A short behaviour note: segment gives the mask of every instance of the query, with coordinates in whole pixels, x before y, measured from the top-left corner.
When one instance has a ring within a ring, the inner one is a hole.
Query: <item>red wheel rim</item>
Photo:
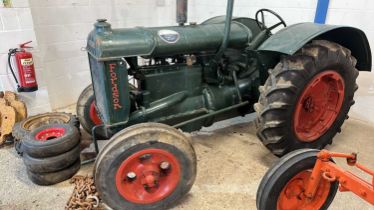
[[[295,109],[293,121],[294,131],[299,140],[305,142],[311,142],[316,140],[328,131],[328,129],[332,126],[340,111],[344,98],[344,79],[335,71],[329,70],[317,74],[306,86],[298,100]]]
[[[35,136],[35,139],[39,141],[45,141],[61,137],[65,134],[65,129],[63,128],[48,128],[43,130],[42,130],[38,132]]]
[[[90,106],[89,113],[90,118],[95,125],[99,125],[103,123],[102,122],[97,113],[95,102],[96,101],[93,101]]]
[[[133,154],[123,161],[116,173],[116,188],[122,197],[131,202],[141,204],[150,204],[162,200],[171,194],[178,185],[181,173],[179,162],[175,156],[169,152],[161,149],[145,149]]]
[[[278,198],[277,203],[277,210],[311,210],[320,209],[326,201],[329,195],[331,183],[324,179],[321,179],[315,195],[311,200],[306,197],[303,192],[307,186],[309,179],[311,175],[311,170],[306,170],[299,173],[290,180],[285,186],[282,190]]]

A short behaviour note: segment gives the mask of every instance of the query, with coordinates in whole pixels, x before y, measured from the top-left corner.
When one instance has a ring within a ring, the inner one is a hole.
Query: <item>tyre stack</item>
[[[20,122],[15,124],[13,128],[12,134],[15,140],[15,148],[18,154],[23,157],[23,161],[26,166],[28,176],[35,184],[42,185],[52,185],[68,179],[74,175],[80,169],[80,141],[79,122],[76,116],[67,113],[59,112],[53,112],[51,113],[45,113],[29,117]]]
[[[22,141],[23,155],[23,161],[26,166],[28,176],[34,184],[43,185],[52,185],[66,180],[72,177],[80,168],[80,133],[76,127],[69,124],[51,124],[42,126],[28,133]]]
[[[80,124],[77,117],[71,114],[62,112],[48,112],[50,113],[45,113],[32,116],[25,119],[20,122],[16,123],[13,128],[12,133],[13,137],[15,141],[15,148],[17,152],[21,157],[23,153],[22,142],[22,141],[31,131],[40,127],[44,125],[55,124],[68,124],[77,127],[78,130],[80,126]]]

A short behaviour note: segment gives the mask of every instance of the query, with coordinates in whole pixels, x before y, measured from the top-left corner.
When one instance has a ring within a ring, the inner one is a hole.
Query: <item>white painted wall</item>
[[[167,25],[174,24],[175,14],[175,0],[107,0],[109,1],[97,0],[31,0],[30,3],[34,21],[34,26],[42,56],[42,61],[46,70],[45,75],[49,92],[49,96],[52,108],[57,108],[67,106],[76,102],[80,93],[87,85],[91,83],[87,55],[82,49],[86,44],[86,39],[89,32],[93,29],[93,25],[98,18],[105,18],[115,27],[154,26]]]
[[[266,0],[235,0],[234,16],[245,16],[254,18],[256,11],[262,8],[267,8],[275,11],[282,16],[288,25],[289,25],[301,22],[313,22],[314,20],[315,12],[318,0],[286,0],[282,1]],[[372,47],[374,49],[374,0],[330,0],[329,8],[326,21],[327,24],[344,25],[356,27],[364,31],[365,32]],[[199,22],[203,21],[213,16],[225,14],[225,10],[227,2],[226,0],[190,0],[193,6],[192,13],[190,19]],[[269,20],[268,24],[272,23],[276,20],[268,16]],[[374,52],[373,54],[373,61],[374,59]]]
[[[327,24],[346,25],[356,27],[364,31],[367,36],[372,50],[374,50],[374,0],[356,0],[352,1],[348,0],[330,0],[330,7],[327,18]],[[372,53],[373,57],[374,62],[374,53]]]
[[[12,3],[13,8],[4,8],[1,0],[0,4],[0,91],[8,90],[16,92],[16,85],[9,69],[7,60],[8,56],[7,54],[9,49],[18,47],[18,44],[31,40],[34,42],[30,45],[36,48],[32,50],[34,57],[34,64],[36,69],[37,79],[39,86],[39,91],[31,93],[21,93],[19,97],[26,102],[28,108],[29,114],[33,115],[34,114],[50,110],[50,106],[49,102],[48,93],[44,77],[44,73],[43,64],[40,58],[40,55],[34,29],[33,21],[28,1],[26,0],[14,0]]]
[[[318,0],[288,0],[284,1],[264,0],[235,0],[234,11],[234,16],[241,16],[254,18],[256,11],[260,9],[265,8],[271,9],[275,11],[281,15],[288,24],[291,24],[300,22],[313,21],[314,19],[315,8]],[[201,22],[211,17],[219,15],[224,15],[226,11],[227,0],[190,0],[193,8],[190,15],[190,19],[195,20],[193,21]],[[276,21],[270,17],[266,17],[271,21]]]
[[[86,45],[86,38],[96,19],[106,17],[113,27],[154,26],[175,25],[175,0],[30,0],[28,5],[26,0],[12,0],[17,4],[21,3],[21,8],[9,9],[0,9],[1,16],[7,16],[10,12],[16,20],[12,19],[0,22],[0,38],[1,42],[0,49],[0,77],[5,85],[10,87],[7,74],[4,68],[4,55],[10,46],[13,46],[20,41],[8,42],[3,46],[3,40],[15,39],[20,36],[19,40],[30,39],[37,41],[37,56],[35,62],[37,66],[38,82],[48,89],[50,104],[53,109],[63,107],[75,103],[80,93],[90,82],[90,76],[86,52],[80,50]],[[256,11],[261,8],[269,8],[279,13],[285,20],[289,24],[301,22],[313,22],[317,0],[287,0],[283,1],[265,0],[235,0],[234,16],[254,17]],[[346,25],[357,27],[365,31],[372,46],[374,46],[374,5],[374,0],[330,0],[330,7],[326,23]],[[225,14],[226,6],[226,0],[189,0],[189,21],[199,23],[211,17]],[[23,22],[20,18],[31,19],[29,6],[31,10],[33,22]],[[276,20],[269,18],[269,25]],[[46,106],[45,100],[37,98]],[[4,36],[4,30],[11,35]],[[22,11],[26,13],[25,18],[21,13]]]

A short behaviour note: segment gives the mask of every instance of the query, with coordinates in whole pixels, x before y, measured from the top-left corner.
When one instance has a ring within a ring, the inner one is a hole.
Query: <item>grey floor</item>
[[[217,210],[224,209],[255,209],[255,198],[257,187],[262,177],[268,168],[277,158],[268,152],[256,138],[252,114],[245,117],[236,118],[218,123],[213,126],[191,134],[193,142],[198,158],[198,173],[196,181],[191,191],[174,209],[202,210],[213,209]],[[72,191],[73,187],[67,182],[47,187],[42,187],[35,185],[27,178],[22,161],[15,153],[12,147],[7,147],[0,150],[0,209],[41,209],[52,210],[63,209]],[[335,137],[333,145],[327,148],[339,152],[359,152],[359,161],[374,170],[374,73],[361,73],[358,80],[360,88],[356,95],[356,102],[350,113],[350,117],[343,126],[342,132]],[[330,208],[334,210],[359,210],[374,209],[374,208],[349,192],[339,193]],[[93,164],[82,167],[79,174],[91,174]],[[349,168],[345,164],[343,159],[336,162],[345,168]],[[353,170],[356,174],[363,175],[360,171]],[[371,177],[363,176],[369,181]]]

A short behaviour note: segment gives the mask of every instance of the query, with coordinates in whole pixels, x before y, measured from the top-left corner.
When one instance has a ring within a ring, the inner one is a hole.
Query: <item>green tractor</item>
[[[256,13],[255,18],[232,17],[234,0],[228,0],[226,15],[209,19],[200,24],[185,24],[187,17],[187,0],[177,0],[177,26],[144,28],[144,27],[113,29],[105,19],[98,20],[88,37],[87,48],[92,80],[92,84],[82,94],[78,102],[77,112],[84,128],[93,134],[95,145],[98,153],[96,137],[111,139],[97,156],[95,166],[95,183],[103,201],[113,209],[162,209],[174,204],[189,191],[194,182],[196,174],[196,155],[188,137],[182,131],[193,131],[221,120],[256,112],[257,135],[261,141],[273,154],[280,156],[300,148],[322,148],[329,144],[342,125],[353,102],[353,96],[358,87],[355,82],[360,70],[371,70],[371,53],[367,38],[361,30],[352,27],[304,23],[287,26],[284,20],[274,11],[262,9]],[[266,15],[273,15],[280,21],[273,25],[264,24]],[[276,33],[271,32],[284,27]]]

